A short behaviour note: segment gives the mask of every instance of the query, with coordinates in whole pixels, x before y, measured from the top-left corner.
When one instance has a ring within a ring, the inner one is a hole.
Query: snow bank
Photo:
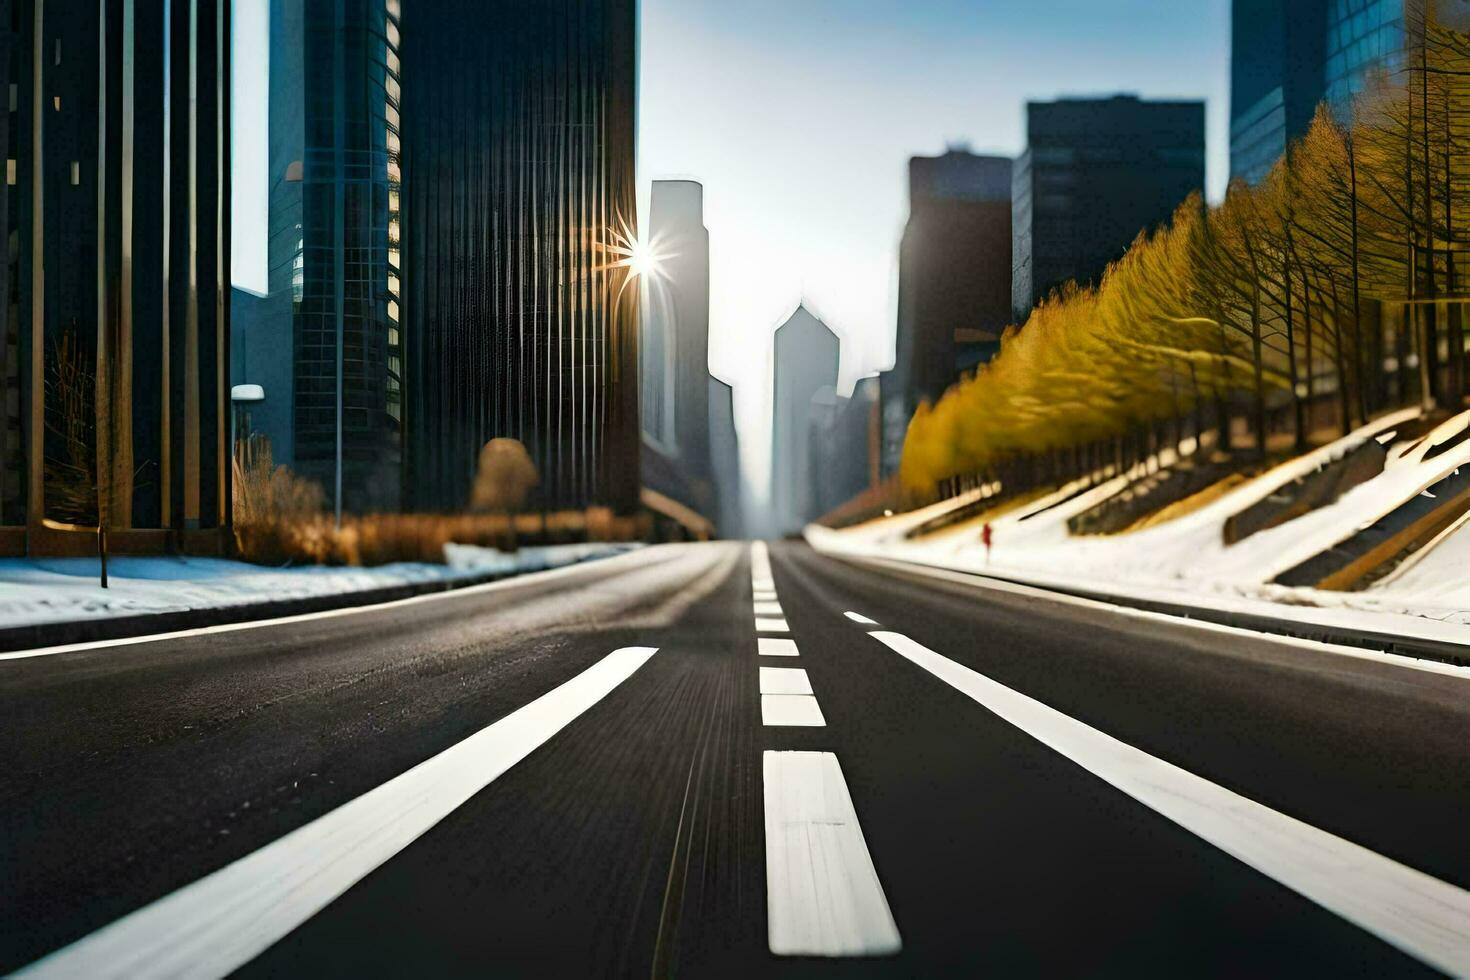
[[[114,557],[109,560],[109,589],[98,585],[98,561],[93,558],[57,559],[0,559],[0,628],[73,620],[238,606],[253,603],[307,598],[431,582],[443,582],[538,571],[623,552],[629,545],[577,544],[523,549],[513,554],[469,546],[447,545],[446,564],[399,563],[369,568],[306,567],[271,568],[223,559],[167,557]]]

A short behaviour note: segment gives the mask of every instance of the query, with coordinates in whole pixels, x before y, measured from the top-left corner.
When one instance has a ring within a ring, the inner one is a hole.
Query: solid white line
[[[753,600],[757,602],[770,601],[777,601],[777,593],[773,590],[755,590],[753,594]]]
[[[1116,739],[928,649],[902,634],[878,631],[869,634],[1005,720],[1142,803],[1266,875],[1404,951],[1454,976],[1470,975],[1470,893],[1365,848],[1276,811]]]
[[[758,637],[758,656],[798,656],[799,652],[794,640],[787,638],[765,637]]]
[[[784,619],[774,618],[763,618],[757,617],[755,620],[755,628],[757,632],[789,632],[789,627],[787,623]]]
[[[859,563],[888,568],[910,574],[1023,596],[1114,614],[1126,618],[1167,623],[1188,628],[1332,654],[1470,680],[1470,668],[1432,660],[1307,639],[1152,611],[1051,591],[1042,587],[1026,585],[916,562],[863,556],[829,555]]]
[[[20,975],[40,977],[221,977],[250,961],[407,846],[624,682],[656,652],[655,648],[633,647],[617,650],[562,685],[417,766],[264,847],[30,965]]]
[[[851,611],[847,611],[843,615],[850,620],[861,624],[870,625],[878,625],[877,621],[855,612]]]
[[[770,616],[782,616],[783,612],[779,603],[775,601],[756,601],[754,604],[754,612],[757,615]]]
[[[774,591],[775,587],[772,579],[768,576],[761,578],[753,578],[752,585],[754,591]]]
[[[762,725],[772,727],[825,727],[825,719],[815,697],[811,695],[785,694],[761,694]]]
[[[760,694],[783,694],[812,695],[813,691],[806,670],[799,668],[759,667]]]
[[[836,756],[827,752],[765,752],[763,762],[769,950],[775,955],[862,956],[893,954],[901,949],[901,939],[872,860]]]
[[[0,661],[21,659],[164,641],[341,617],[534,585],[588,571],[589,567],[607,567],[605,563],[644,559],[655,551],[652,547],[590,562],[580,562],[560,568],[520,575],[481,584],[454,588],[383,602],[296,614],[268,619],[250,620],[153,634],[83,642],[17,651],[0,653]]]

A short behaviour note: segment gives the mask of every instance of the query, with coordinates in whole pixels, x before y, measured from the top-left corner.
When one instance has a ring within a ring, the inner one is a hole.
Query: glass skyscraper
[[[1324,79],[1326,97],[1338,113],[1345,111],[1354,96],[1361,92],[1375,71],[1393,73],[1403,65],[1405,35],[1405,16],[1417,0],[1328,0]]]

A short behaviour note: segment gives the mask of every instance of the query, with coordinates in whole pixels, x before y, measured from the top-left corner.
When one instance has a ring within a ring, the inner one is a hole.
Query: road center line
[[[1470,975],[1470,893],[1272,809],[1135,748],[947,658],[896,632],[876,631],[869,634],[1021,730],[1157,812],[1266,875],[1409,954],[1454,976]]]
[[[763,762],[769,950],[775,955],[862,956],[893,954],[901,949],[901,939],[874,866],[836,756],[826,752],[765,752]]]
[[[817,699],[812,694],[774,694],[762,693],[761,699],[762,725],[769,727],[825,727],[825,719],[820,709]]]
[[[806,671],[801,668],[763,667],[759,668],[760,694],[783,694],[812,695],[813,691]]]
[[[789,627],[786,621],[781,618],[767,618],[757,617],[755,620],[755,630],[758,632],[790,632]]]
[[[33,963],[18,975],[38,977],[223,976],[247,963],[372,872],[610,693],[653,656],[656,648],[632,647],[617,650],[565,683],[415,767],[266,846]]]
[[[759,656],[788,656],[793,657],[798,656],[799,652],[794,640],[788,638],[766,637],[757,637]]]
[[[877,621],[855,612],[851,611],[847,611],[843,615],[851,621],[867,625],[878,625]]]
[[[782,616],[783,612],[779,603],[775,601],[754,601],[754,614],[761,616]]]

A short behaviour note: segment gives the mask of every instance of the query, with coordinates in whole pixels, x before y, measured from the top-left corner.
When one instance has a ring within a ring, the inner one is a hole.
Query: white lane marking
[[[788,656],[793,657],[798,656],[799,652],[794,640],[787,638],[765,637],[758,637],[758,656]]]
[[[825,719],[814,696],[807,694],[761,694],[762,725],[773,727],[825,727]]]
[[[382,602],[265,619],[251,620],[144,635],[74,643],[19,651],[0,653],[0,661],[22,659],[233,632],[347,616],[540,584],[560,578],[586,573],[593,568],[607,568],[610,562],[639,563],[667,546],[653,546],[627,554],[540,572],[529,573],[477,585],[467,586]]]
[[[1162,613],[1056,592],[1040,587],[1026,585],[909,561],[842,555],[828,555],[852,563],[884,567],[910,574],[967,585],[979,589],[988,589],[1110,613],[1127,618],[1167,623],[1192,629],[1383,663],[1395,666],[1470,680],[1470,668],[1438,661],[1307,639]]]
[[[777,601],[777,593],[773,590],[756,590],[753,594],[753,600],[758,602],[767,601]]]
[[[756,601],[754,604],[754,613],[757,615],[776,616],[778,617],[783,615],[782,609],[779,603],[775,601]]]
[[[757,632],[790,632],[789,627],[785,620],[780,618],[765,618],[757,617],[755,620],[755,628]]]
[[[775,588],[773,580],[768,576],[764,577],[752,579],[752,586],[754,591],[774,591]]]
[[[763,762],[769,950],[775,955],[862,956],[894,954],[901,949],[901,939],[872,860],[836,756],[826,752],[765,752]]]
[[[786,694],[809,695],[814,693],[805,669],[798,668],[759,667],[760,694]]]
[[[850,620],[861,624],[870,625],[878,625],[877,621],[855,612],[851,611],[847,611],[843,615]]]
[[[874,637],[1021,730],[1167,818],[1298,893],[1404,951],[1454,976],[1470,975],[1470,893],[1272,809],[1142,751],[940,655],[899,633],[874,631]]]
[[[246,964],[388,860],[606,696],[654,655],[656,648],[632,647],[616,650],[565,683],[415,767],[266,846],[30,965],[19,975],[36,977],[223,976]]]

